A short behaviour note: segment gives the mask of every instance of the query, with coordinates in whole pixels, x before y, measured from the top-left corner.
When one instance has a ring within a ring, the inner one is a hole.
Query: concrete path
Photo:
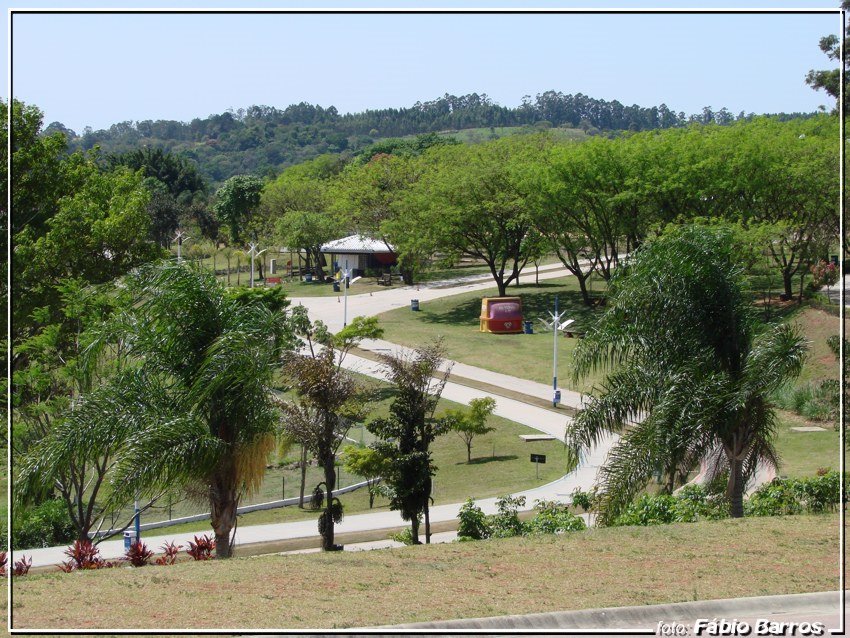
[[[411,286],[401,286],[366,294],[349,294],[347,300],[347,315],[349,319],[359,316],[372,316],[398,308],[409,307],[411,299],[418,299],[421,304],[436,299],[468,292],[493,289],[496,285],[492,277],[475,276],[456,286],[450,287],[439,287],[446,282],[435,282]],[[292,305],[302,305],[307,308],[309,315],[312,319],[321,319],[333,333],[342,330],[344,321],[344,296],[341,292],[338,296],[326,297],[294,297],[290,299]],[[560,264],[540,267],[539,280],[545,280],[564,277],[571,274]],[[526,268],[520,276],[520,283],[532,283],[535,278],[534,270]],[[348,292],[356,289],[356,283]],[[537,319],[535,316],[526,319]]]

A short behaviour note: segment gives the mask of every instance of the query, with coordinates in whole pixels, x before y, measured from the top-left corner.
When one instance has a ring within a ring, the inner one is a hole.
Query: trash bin
[[[533,334],[533,322],[529,320],[523,322],[524,330],[524,334]]]
[[[305,276],[305,282],[311,282],[313,281],[313,277],[312,273],[306,273]]]
[[[336,292],[340,292],[340,285],[338,281],[334,281],[333,284],[333,291]]]
[[[419,311],[419,300],[417,299],[412,299],[411,302],[411,310],[414,311]]]
[[[555,390],[554,393],[553,402],[553,406],[556,406],[561,400],[561,391],[559,390]]]
[[[124,533],[124,547],[125,551],[130,549],[131,545],[137,541],[136,533],[135,530],[125,530]]]

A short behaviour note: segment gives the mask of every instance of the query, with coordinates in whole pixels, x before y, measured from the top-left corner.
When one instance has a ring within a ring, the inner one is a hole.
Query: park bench
[[[378,278],[377,283],[378,285],[391,286],[392,284],[392,275],[389,273],[385,273]]]

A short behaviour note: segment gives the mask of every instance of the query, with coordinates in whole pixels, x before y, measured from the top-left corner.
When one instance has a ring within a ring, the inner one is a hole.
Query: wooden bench
[[[391,286],[392,284],[392,275],[389,273],[385,273],[378,278],[377,283],[378,285]]]

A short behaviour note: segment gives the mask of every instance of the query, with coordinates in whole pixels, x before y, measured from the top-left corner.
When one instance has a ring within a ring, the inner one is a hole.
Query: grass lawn
[[[791,478],[813,477],[819,468],[839,469],[839,458],[840,446],[839,433],[831,424],[819,422],[811,422],[791,412],[782,410],[777,411],[778,421],[776,446],[780,456],[779,475]],[[791,430],[791,427],[816,426],[824,428],[822,432],[802,432]]]
[[[38,574],[13,581],[12,607],[14,628],[162,628],[336,628],[383,625],[420,621],[725,598],[832,590],[838,588],[838,518],[837,514],[729,520],[650,527],[604,528],[564,535],[410,547],[389,550],[258,557],[134,569],[121,568],[67,574],[57,573]]]
[[[508,295],[522,297],[524,318],[534,321],[535,334],[498,335],[478,332],[482,297],[499,295],[497,289],[467,293],[421,303],[419,313],[412,313],[406,307],[378,315],[385,332],[384,338],[390,342],[413,346],[438,337],[444,338],[448,358],[494,371],[549,384],[552,380],[553,341],[552,332],[541,332],[542,326],[539,320],[553,310],[555,294],[559,296],[559,308],[567,311],[566,318],[576,319],[574,326],[579,332],[587,329],[602,310],[589,308],[582,303],[578,287],[573,276],[542,281],[539,286],[532,283],[509,287]],[[558,337],[558,377],[560,386],[586,392],[599,377],[591,377],[577,385],[572,382],[570,361],[577,339]],[[594,290],[599,292],[605,283],[594,279]]]

